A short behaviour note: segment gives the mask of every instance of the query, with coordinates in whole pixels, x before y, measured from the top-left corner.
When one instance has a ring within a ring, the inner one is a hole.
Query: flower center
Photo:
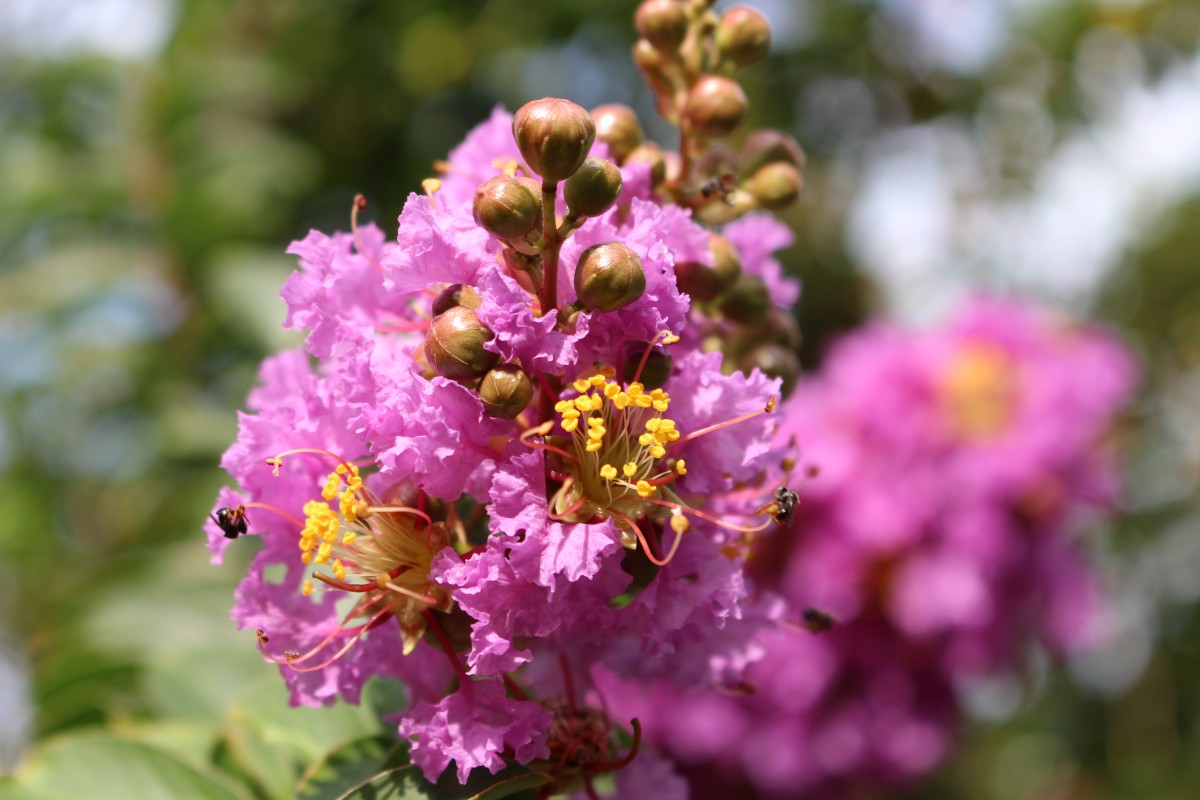
[[[965,346],[952,358],[940,377],[940,390],[955,433],[963,438],[982,439],[996,435],[1010,424],[1015,411],[1017,383],[1011,360],[1002,350],[988,345],[975,344]]]

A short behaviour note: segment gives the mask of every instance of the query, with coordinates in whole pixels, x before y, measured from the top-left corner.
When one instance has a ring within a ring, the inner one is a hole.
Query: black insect
[[[798,495],[784,485],[775,490],[770,501],[760,508],[757,513],[762,514],[768,514],[777,522],[784,525],[790,524],[794,516],[795,509],[798,503]]]
[[[215,514],[209,516],[221,530],[226,538],[235,539],[239,536],[247,533],[249,521],[243,504],[233,508],[225,507],[217,510]]]
[[[810,632],[818,634],[827,632],[832,629],[835,623],[834,618],[826,612],[811,607],[805,609],[802,613],[802,619],[804,628]]]

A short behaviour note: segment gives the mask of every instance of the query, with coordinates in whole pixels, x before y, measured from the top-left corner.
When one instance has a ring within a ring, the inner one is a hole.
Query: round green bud
[[[738,278],[741,272],[741,264],[737,251],[729,241],[723,237],[713,234],[710,239],[709,248],[712,258],[712,266],[697,262],[681,262],[675,265],[677,281],[680,290],[686,293],[695,301],[708,302],[714,300],[730,287]]]
[[[540,189],[536,196],[518,179],[505,176],[495,176],[479,185],[475,191],[473,203],[473,215],[477,224],[496,236],[509,239],[523,236],[536,229],[541,218]]]
[[[765,321],[772,305],[767,287],[760,277],[751,273],[742,272],[740,276],[719,300],[718,309],[728,320],[743,324],[760,324]]]
[[[591,115],[596,127],[596,138],[607,145],[609,155],[620,165],[630,153],[644,141],[644,132],[635,112],[627,106],[620,104],[608,104],[592,109]]]
[[[544,98],[526,104],[517,111],[513,121],[513,133],[522,156],[531,169],[548,183],[556,183],[572,175],[584,161],[594,141],[595,127],[586,110],[568,100],[553,98]]]
[[[757,131],[747,138],[741,149],[739,168],[742,175],[750,175],[766,164],[778,162],[789,163],[798,168],[804,167],[806,156],[798,143],[792,136],[775,129],[766,129]]]
[[[564,197],[570,214],[582,217],[597,217],[612,207],[620,193],[622,186],[622,179],[620,171],[614,163],[604,159],[588,158],[578,170],[564,182]]]
[[[801,367],[799,359],[795,352],[777,344],[763,344],[749,351],[740,360],[738,366],[740,370],[747,373],[756,368],[768,376],[782,379],[782,392],[785,397],[791,393],[794,388],[800,373]]]
[[[616,242],[593,245],[582,252],[578,261],[574,278],[574,288],[583,307],[590,311],[614,311],[624,307],[640,298],[644,291],[646,283],[643,265],[639,256],[629,246]]]
[[[759,12],[744,6],[737,6],[726,11],[721,15],[715,35],[715,40],[721,56],[738,68],[746,67],[762,59],[769,52],[771,35],[769,23]]]
[[[533,388],[530,378],[520,367],[512,364],[504,364],[495,367],[487,372],[480,383],[478,391],[486,412],[489,416],[507,419],[515,419],[529,404],[533,395]]]
[[[451,284],[441,291],[433,301],[431,310],[434,316],[442,314],[455,306],[464,306],[471,309],[476,309],[481,305],[482,300],[472,287],[461,284]]]
[[[460,305],[451,308],[434,318],[430,326],[424,349],[427,360],[438,373],[449,379],[465,383],[480,377],[495,365],[499,358],[497,354],[485,349],[484,344],[494,338],[494,333],[480,322],[474,310]]]
[[[664,386],[671,377],[673,369],[673,360],[663,347],[655,347],[648,355],[638,381],[643,384],[645,389],[650,390]],[[633,342],[627,348],[629,355],[626,359],[623,366],[623,376],[632,381],[648,345],[648,342]]]
[[[649,164],[651,185],[656,187],[665,180],[667,167],[664,153],[661,147],[651,142],[647,142],[640,145],[628,154],[624,162],[626,166],[634,164]]]
[[[635,26],[639,34],[661,52],[671,54],[677,51],[687,36],[688,22],[682,1],[678,0],[644,0],[635,12]]]
[[[774,210],[789,206],[798,199],[802,185],[802,179],[796,167],[786,162],[773,162],[760,167],[749,180],[746,187],[761,207]]]
[[[724,138],[730,135],[743,120],[748,111],[748,101],[739,84],[726,77],[710,75],[700,78],[689,92],[684,110],[684,116],[695,131],[709,138]]]

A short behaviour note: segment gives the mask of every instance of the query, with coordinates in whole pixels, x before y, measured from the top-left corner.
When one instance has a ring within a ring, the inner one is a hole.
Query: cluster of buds
[[[671,200],[694,211],[698,220],[716,224],[729,222],[755,209],[782,209],[799,197],[804,156],[795,140],[780,131],[763,130],[735,150],[726,144],[745,120],[750,107],[745,92],[733,76],[737,71],[764,59],[770,48],[770,25],[759,12],[739,5],[718,15],[709,0],[644,0],[636,12],[636,25],[641,37],[633,49],[634,59],[654,93],[659,113],[680,128],[679,153],[668,153],[656,145],[638,141],[641,127],[628,109],[610,106],[603,109],[612,120],[600,127],[622,144],[610,146],[619,158],[651,164],[651,181]]]

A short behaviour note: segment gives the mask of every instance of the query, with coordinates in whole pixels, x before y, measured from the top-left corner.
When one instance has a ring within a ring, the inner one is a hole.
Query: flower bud
[[[737,251],[729,241],[723,237],[713,234],[710,239],[709,248],[712,258],[712,267],[698,262],[682,262],[675,265],[677,281],[680,290],[691,296],[693,300],[705,302],[714,300],[737,280],[741,272],[741,264]]]
[[[750,175],[766,164],[778,162],[787,162],[800,169],[805,165],[806,157],[798,142],[790,135],[774,129],[765,129],[757,131],[747,138],[741,149],[739,167],[742,175]]]
[[[581,217],[597,217],[612,207],[620,193],[622,186],[622,179],[620,171],[614,163],[604,159],[588,158],[578,170],[564,182],[564,197],[570,214]]]
[[[497,176],[487,180],[476,189],[473,202],[473,215],[477,224],[496,236],[508,239],[521,237],[535,230],[541,218],[540,189],[536,196],[518,179],[505,176]]]
[[[782,394],[788,396],[794,388],[801,369],[799,359],[794,352],[778,344],[765,344],[751,350],[742,357],[738,365],[740,370],[747,373],[757,368],[769,377],[782,379]]]
[[[533,385],[526,373],[518,366],[511,364],[504,364],[495,367],[484,375],[478,390],[486,412],[489,416],[507,419],[514,419],[527,407],[533,396]]]
[[[747,183],[747,188],[761,207],[774,210],[783,208],[795,202],[799,196],[802,185],[802,180],[796,167],[786,162],[775,162],[766,165],[757,170]]]
[[[633,164],[648,164],[650,168],[650,178],[652,187],[656,187],[666,179],[666,159],[661,147],[651,142],[647,142],[640,145],[629,154],[624,162],[626,166]]]
[[[748,101],[740,85],[731,79],[719,76],[710,75],[701,78],[689,92],[683,114],[692,127],[703,136],[713,138],[723,138],[729,136],[743,120],[748,110]]]
[[[434,300],[432,304],[432,312],[435,317],[457,306],[464,306],[471,309],[476,309],[481,305],[482,300],[472,287],[461,284],[451,284],[441,291]]]
[[[640,298],[644,291],[646,283],[643,265],[639,256],[626,245],[616,242],[590,246],[580,255],[575,272],[574,286],[580,302],[589,311],[614,311],[624,307]]]
[[[744,6],[738,6],[728,10],[721,15],[715,35],[715,40],[721,56],[738,68],[746,67],[760,60],[767,55],[770,47],[770,30],[769,23],[759,12]]]
[[[661,52],[670,54],[676,52],[686,38],[688,23],[683,4],[678,0],[644,0],[635,12],[635,26],[640,35]]]
[[[673,360],[663,347],[656,347],[648,354],[640,376],[637,380],[648,390],[662,387],[670,379],[673,369]],[[623,374],[627,380],[633,380],[648,344],[647,342],[633,342],[628,345],[629,356],[625,360],[623,367]]]
[[[625,159],[644,139],[644,131],[634,111],[627,106],[619,104],[606,104],[592,110],[591,115],[596,127],[596,138],[607,145],[610,156],[620,165]]]
[[[729,320],[743,324],[759,324],[764,322],[772,305],[767,287],[760,277],[743,271],[739,277],[720,299],[718,307],[721,313]]]
[[[484,344],[494,338],[494,333],[480,322],[474,310],[460,305],[451,308],[433,319],[424,348],[428,363],[443,376],[459,382],[470,382],[487,372],[498,360],[498,355],[484,348]]]
[[[781,308],[776,307],[771,310],[765,323],[758,331],[758,341],[770,341],[782,345],[790,351],[799,351],[803,340],[801,331],[795,317],[791,312]]]
[[[531,169],[548,183],[556,183],[572,175],[584,161],[594,141],[595,127],[586,110],[570,101],[554,98],[544,98],[526,104],[517,111],[513,121],[513,133],[522,156]]]

